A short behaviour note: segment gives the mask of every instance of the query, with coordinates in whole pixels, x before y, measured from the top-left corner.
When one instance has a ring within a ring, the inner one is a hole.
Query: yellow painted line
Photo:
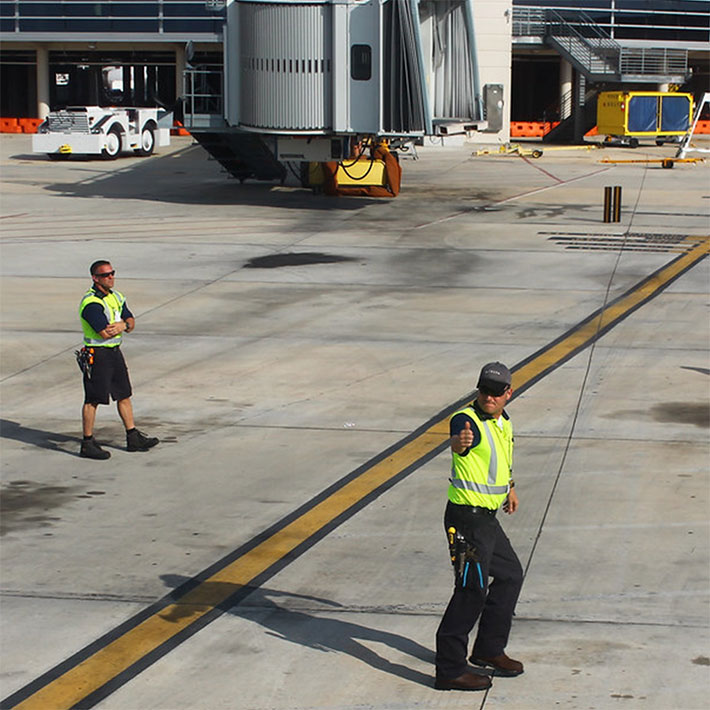
[[[402,470],[430,452],[447,436],[446,419],[437,424],[384,460],[371,468],[307,512],[226,567],[207,579],[176,602],[144,621],[14,707],[23,710],[57,710],[69,708],[199,619],[237,591],[238,587],[247,585],[258,576],[335,518]]]
[[[416,464],[443,444],[448,436],[448,418],[458,405],[452,405],[445,413],[431,420],[427,428],[363,471],[292,521],[200,583],[180,598],[126,631],[16,704],[2,706],[22,710],[67,710],[107,684],[216,608],[242,587],[248,585],[334,520],[406,469]],[[623,318],[710,252],[710,237],[703,237],[698,244],[631,290],[619,299],[514,370],[513,387],[519,391],[592,342],[601,331]]]
[[[596,316],[583,324],[557,343],[549,347],[529,362],[516,370],[513,374],[513,389],[519,389],[546,370],[554,366],[570,353],[580,349],[599,332],[603,330],[645,301],[686,269],[710,253],[710,237],[703,237],[699,243],[621,298],[607,307]]]

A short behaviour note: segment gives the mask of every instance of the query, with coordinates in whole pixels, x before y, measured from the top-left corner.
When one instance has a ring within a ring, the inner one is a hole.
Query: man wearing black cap
[[[518,501],[512,478],[513,438],[512,424],[504,408],[512,395],[510,370],[499,361],[484,365],[480,373],[476,400],[469,406],[454,414],[450,423],[452,469],[445,518],[445,526],[455,573],[455,588],[437,632],[436,643],[436,688],[443,690],[484,690],[492,685],[489,676],[471,672],[467,663],[469,634],[480,616],[477,634],[469,660],[474,665],[491,670],[497,676],[517,676],[523,672],[523,664],[505,655],[512,619],[523,579],[522,565],[495,516],[500,508],[510,515],[518,509]]]

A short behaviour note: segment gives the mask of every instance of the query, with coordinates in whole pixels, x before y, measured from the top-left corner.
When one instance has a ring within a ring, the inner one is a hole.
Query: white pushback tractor
[[[170,145],[170,127],[172,123],[172,112],[157,108],[137,108],[81,106],[51,112],[40,126],[32,141],[33,152],[47,154],[52,160],[73,154],[86,155],[100,155],[107,159],[115,159],[123,151],[133,150],[137,155],[150,156],[156,148]]]

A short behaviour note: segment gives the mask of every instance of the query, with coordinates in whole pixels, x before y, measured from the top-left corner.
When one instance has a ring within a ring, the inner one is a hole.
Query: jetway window
[[[370,45],[360,44],[356,44],[351,46],[351,78],[355,80],[367,80],[371,79],[372,73],[372,51]]]

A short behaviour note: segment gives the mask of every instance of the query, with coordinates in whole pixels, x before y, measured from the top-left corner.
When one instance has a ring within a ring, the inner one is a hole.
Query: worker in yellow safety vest
[[[93,431],[98,404],[109,404],[109,396],[116,402],[119,415],[125,427],[128,451],[146,451],[160,442],[157,438],[146,436],[135,427],[131,400],[132,389],[126,364],[120,348],[123,334],[132,332],[135,327],[135,319],[127,306],[125,297],[114,289],[115,271],[107,260],[98,260],[91,265],[92,285],[80,302],[79,313],[83,334],[84,347],[77,354],[77,360],[82,371],[85,396],[82,412],[83,438],[80,451],[82,457],[97,460],[104,460],[110,458],[110,452],[104,449],[96,442]]]
[[[512,394],[512,378],[508,368],[500,362],[491,362],[482,368],[477,385],[478,389],[475,402],[452,415],[450,423],[450,445],[452,453],[452,467],[445,518],[445,526],[455,578],[454,591],[438,629],[436,639],[436,688],[443,690],[485,690],[491,686],[490,675],[472,672],[467,663],[469,635],[480,616],[477,634],[469,661],[489,673],[500,676],[517,676],[523,672],[523,664],[505,654],[515,608],[523,580],[523,570],[518,558],[495,516],[500,508],[510,515],[518,509],[518,501],[512,477],[513,459],[513,428],[505,407]]]

